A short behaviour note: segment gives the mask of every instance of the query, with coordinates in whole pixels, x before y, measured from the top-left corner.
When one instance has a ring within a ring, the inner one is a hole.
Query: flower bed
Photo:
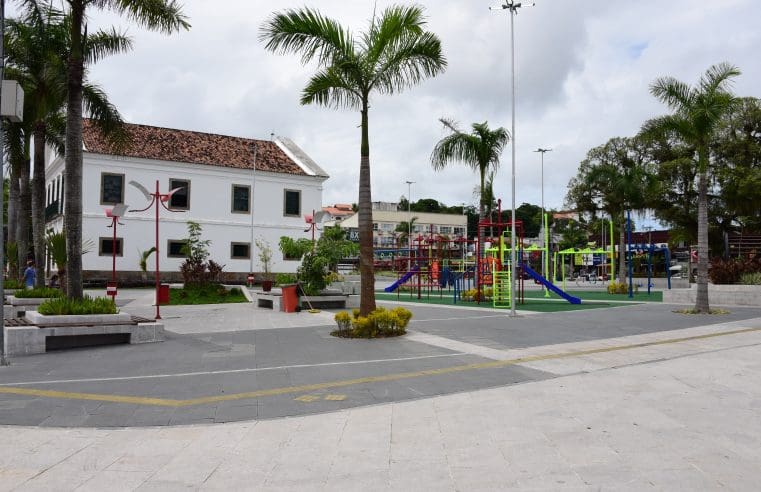
[[[347,338],[372,338],[400,336],[406,334],[406,328],[412,316],[410,311],[401,307],[390,310],[383,308],[378,308],[366,317],[360,316],[358,309],[353,310],[352,315],[347,312],[337,313],[334,318],[338,326],[337,330],[333,331],[330,335]]]

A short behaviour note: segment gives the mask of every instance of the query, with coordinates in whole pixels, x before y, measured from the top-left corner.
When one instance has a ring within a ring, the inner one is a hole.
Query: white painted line
[[[169,374],[118,377],[108,378],[93,378],[61,380],[33,381],[23,382],[1,383],[0,386],[14,386],[44,384],[77,383],[80,382],[102,382],[132,380],[184,377],[204,375],[230,374],[252,372],[258,372],[287,369],[308,368],[330,366],[351,365],[406,361],[439,358],[460,356],[469,354],[462,352],[454,353],[401,358],[366,360],[342,362],[337,362],[314,364],[309,364],[282,366],[215,371],[209,371]]]
[[[510,360],[514,355],[506,351],[451,339],[426,333],[409,331],[407,339],[413,341],[451,350],[455,350],[469,354],[478,356],[494,360]]]

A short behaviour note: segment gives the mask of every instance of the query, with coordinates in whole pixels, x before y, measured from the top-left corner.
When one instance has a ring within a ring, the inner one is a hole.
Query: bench
[[[282,293],[278,292],[270,292],[258,291],[254,292],[257,308],[269,308],[274,310],[272,311],[282,311]]]
[[[348,295],[340,294],[334,295],[308,296],[300,297],[300,304],[302,309],[309,308],[310,306],[316,309],[345,309],[347,301]]]

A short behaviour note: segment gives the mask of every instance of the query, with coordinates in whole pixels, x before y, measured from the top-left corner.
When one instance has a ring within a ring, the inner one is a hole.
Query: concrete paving
[[[330,337],[331,313],[281,315],[246,306],[162,308],[168,332],[167,342],[140,347],[116,346],[16,358],[10,367],[0,368],[0,425],[0,445],[0,490],[173,490],[178,489],[335,490],[352,489],[385,490],[640,490],[707,489],[754,490],[759,479],[758,452],[761,447],[761,388],[761,309],[739,309],[727,316],[685,316],[672,313],[673,307],[651,304],[582,312],[540,314],[512,319],[499,312],[417,306],[409,336],[393,340],[341,340]],[[126,312],[150,315],[144,292],[124,292]]]

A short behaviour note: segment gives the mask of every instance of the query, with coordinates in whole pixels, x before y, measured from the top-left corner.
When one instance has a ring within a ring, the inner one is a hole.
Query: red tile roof
[[[197,164],[245,169],[252,169],[254,165],[254,146],[256,146],[256,170],[299,175],[308,175],[305,171],[282,151],[275,142],[264,140],[257,140],[213,134],[133,124],[125,125],[132,138],[132,143],[127,149],[116,154],[101,133],[90,120],[85,119],[83,126],[83,141],[87,152],[102,154]]]

